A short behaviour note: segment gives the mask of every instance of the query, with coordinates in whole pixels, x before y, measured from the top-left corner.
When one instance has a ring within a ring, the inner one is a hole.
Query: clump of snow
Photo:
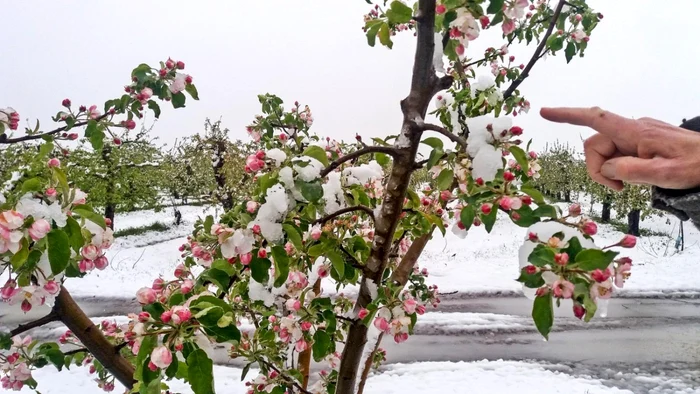
[[[249,296],[252,301],[263,301],[265,306],[270,307],[274,305],[274,296],[263,284],[259,283],[251,278],[249,282],[248,293]]]
[[[328,174],[328,181],[322,185],[324,194],[323,196],[325,203],[324,211],[328,214],[335,212],[346,205],[341,183],[341,174],[337,172],[332,172]]]
[[[275,184],[266,191],[265,203],[261,205],[254,220],[249,223],[250,229],[256,224],[260,226],[262,235],[270,242],[276,242],[282,239],[283,235],[282,226],[280,223],[284,218],[289,207],[287,194],[285,188],[279,184]]]
[[[374,300],[377,298],[378,294],[378,287],[376,283],[372,280],[370,279],[366,279],[365,282],[366,286],[370,294],[371,299]]]
[[[373,160],[366,164],[362,164],[356,167],[350,167],[343,170],[343,176],[345,176],[347,186],[357,184],[363,185],[371,180],[383,177],[383,170],[377,161]]]
[[[502,156],[501,151],[496,149],[494,146],[488,144],[484,144],[472,160],[472,176],[476,179],[481,178],[486,182],[494,180],[498,170],[503,168]]]
[[[444,54],[444,51],[442,43],[442,35],[436,32],[434,35],[434,39],[435,43],[433,57],[433,66],[436,72],[445,73],[443,58]]]
[[[305,182],[310,182],[320,177],[320,172],[324,169],[324,165],[316,159],[308,156],[304,156],[296,160],[295,159],[294,169],[298,174],[298,178]],[[306,163],[305,165],[300,163]]]
[[[278,167],[286,160],[287,156],[285,152],[277,148],[273,148],[266,152],[266,156],[273,160],[276,167]]]
[[[480,75],[477,79],[477,81],[471,84],[471,94],[472,98],[475,98],[478,92],[490,91],[490,93],[487,97],[487,101],[489,105],[493,106],[503,99],[503,92],[496,87],[495,80],[492,75]]]

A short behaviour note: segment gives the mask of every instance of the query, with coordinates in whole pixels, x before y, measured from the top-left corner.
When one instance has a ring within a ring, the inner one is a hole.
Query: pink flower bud
[[[53,280],[49,280],[44,284],[43,289],[47,292],[52,295],[56,295],[60,292],[60,287],[59,283]]]
[[[152,303],[155,302],[156,298],[156,292],[152,289],[147,287],[143,287],[137,291],[136,297],[139,303],[143,305],[147,305]]]
[[[288,138],[287,134],[283,133],[282,132],[279,136],[279,139],[282,141],[286,141]]]
[[[527,196],[521,196],[520,199],[521,200],[523,204],[527,205],[531,205],[532,203],[532,199],[531,197],[526,195]]]
[[[59,159],[55,158],[50,158],[52,159],[48,160],[47,164],[49,168],[53,168],[60,167],[61,164]]]
[[[581,215],[581,208],[580,204],[576,203],[572,204],[568,207],[569,215],[570,216],[574,218],[577,217]]]
[[[484,15],[480,17],[479,20],[481,24],[482,29],[487,29],[491,22],[488,16]]]
[[[22,311],[26,313],[32,309],[32,304],[26,299],[22,301],[20,307]]]
[[[538,272],[538,268],[536,266],[532,265],[529,265],[524,268],[525,273],[529,275],[533,275],[537,273]]]
[[[164,346],[159,346],[152,351],[151,356],[151,363],[155,364],[159,368],[167,368],[171,364],[172,360],[172,354],[168,348]]]
[[[581,14],[576,14],[575,16],[575,20],[579,22],[581,21],[583,17],[582,16]]]
[[[483,186],[484,184],[484,180],[480,177],[476,179],[475,182],[478,186]]]
[[[165,285],[165,283],[163,279],[161,278],[157,278],[153,281],[152,285],[152,289],[155,291],[160,291],[164,289]]]
[[[187,294],[191,292],[193,288],[194,284],[192,281],[193,280],[186,279],[181,286],[181,291],[183,294]]]
[[[301,331],[308,331],[310,330],[312,326],[311,322],[305,321],[300,324]]]
[[[47,198],[51,199],[55,199],[57,195],[57,192],[55,188],[48,188],[44,193]]]
[[[591,221],[586,221],[582,226],[582,231],[586,234],[592,236],[596,234],[597,232],[597,225],[595,222]]]
[[[187,274],[188,273],[188,269],[182,263],[177,265],[175,271],[174,270],[174,275],[179,278],[181,278]]]
[[[373,323],[375,327],[379,330],[383,332],[387,332],[390,330],[390,326],[388,321],[384,318],[380,317],[376,317]]]
[[[636,237],[632,235],[628,234],[623,237],[623,239],[617,244],[620,246],[624,248],[631,248],[635,247],[636,243]]]
[[[528,235],[528,239],[532,242],[538,242],[539,240],[539,239],[536,233],[530,232]]]
[[[358,312],[358,317],[359,319],[363,319],[369,315],[369,311],[367,309],[363,308]]]
[[[394,335],[394,339],[396,343],[400,343],[405,342],[408,338],[408,333],[404,333],[398,333]]]
[[[191,84],[193,81],[193,77],[190,75],[186,75],[185,79],[185,83],[187,84]]]
[[[491,213],[492,209],[492,205],[490,204],[485,203],[480,208],[482,213],[487,215]]]
[[[173,309],[178,309],[173,313],[177,316],[179,321],[181,322],[185,322],[191,319],[192,315],[190,309],[181,307],[177,307]]]
[[[92,260],[86,259],[82,259],[78,264],[80,272],[85,273],[91,271],[95,268],[94,263]]]
[[[549,288],[547,287],[541,287],[536,290],[536,296],[540,297],[542,296],[546,296],[548,293],[549,295]]]
[[[162,77],[165,77],[166,76],[168,71],[165,69],[160,69],[159,71],[159,75]]]
[[[591,278],[597,282],[601,283],[606,281],[609,279],[610,275],[609,271],[606,269],[605,271],[599,270],[601,269],[597,269],[591,273]]]
[[[564,266],[568,264],[569,259],[569,255],[566,253],[558,253],[554,255],[555,262],[559,265]]]
[[[320,238],[322,234],[321,228],[316,226],[312,228],[310,236],[314,241],[318,241]]]
[[[616,260],[619,264],[627,264],[631,265],[632,263],[632,259],[628,257],[622,257]]]
[[[68,108],[69,107],[71,106],[71,100],[67,98],[63,100],[62,103],[63,106]]]
[[[175,62],[171,59],[170,58],[165,62],[165,66],[169,69],[171,69],[175,67]]]
[[[258,257],[261,258],[266,258],[267,256],[267,250],[263,248],[260,248],[258,251]]]
[[[252,254],[250,253],[239,255],[241,263],[242,264],[246,266],[250,264],[252,260]]]
[[[436,14],[440,15],[445,13],[447,9],[445,5],[444,4],[440,4],[436,6]]]
[[[261,233],[261,229],[259,225],[257,224],[255,224],[252,228],[252,232],[257,235],[259,235]]]
[[[517,136],[521,135],[523,134],[523,130],[521,127],[517,126],[512,126],[509,131],[512,135]]]
[[[147,312],[141,312],[138,314],[138,318],[139,322],[145,323],[146,322],[151,318],[150,314]]]
[[[99,256],[100,252],[100,251],[97,246],[91,244],[84,246],[81,251],[81,254],[83,258],[90,260],[94,260]]]
[[[171,321],[172,317],[172,311],[166,311],[162,313],[160,317],[161,319],[164,323],[168,323]]]
[[[184,62],[180,61],[177,61],[176,64],[177,69],[180,69],[181,70],[185,68],[185,66]]]
[[[298,311],[301,307],[301,304],[299,300],[297,299],[291,298],[287,300],[285,304],[288,310],[294,311]]]
[[[582,319],[586,312],[584,308],[581,304],[577,303],[574,303],[573,308],[573,312],[576,318],[581,319]]]
[[[28,231],[31,238],[35,241],[39,240],[45,237],[47,233],[51,230],[51,226],[49,222],[44,219],[38,219],[33,223]]]
[[[440,197],[442,201],[449,201],[453,196],[451,191],[447,190],[443,190],[440,194]]]
[[[508,182],[510,182],[514,180],[515,179],[515,175],[511,172],[510,171],[506,171],[503,176],[504,180]]]
[[[509,197],[505,196],[499,200],[499,204],[500,208],[507,211],[511,209],[511,201],[512,201]],[[483,205],[482,207],[482,212],[483,210]],[[484,212],[484,213],[488,214],[485,212]]]

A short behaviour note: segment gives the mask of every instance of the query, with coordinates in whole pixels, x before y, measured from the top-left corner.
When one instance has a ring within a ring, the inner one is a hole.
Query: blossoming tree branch
[[[230,357],[247,360],[242,374],[250,393],[362,393],[370,370],[386,359],[380,343],[386,336],[398,343],[408,340],[419,316],[440,303],[436,286],[428,284],[427,271],[418,267],[419,256],[435,231],[451,231],[463,238],[470,231],[491,231],[499,216],[524,228],[524,240],[519,252],[520,270],[513,273],[533,301],[532,316],[537,328],[546,339],[553,325],[554,303],[572,308],[576,317],[589,321],[628,277],[632,262],[612,249],[634,246],[635,238],[627,236],[615,245],[595,246],[596,224],[581,216],[580,207],[573,205],[565,214],[550,204],[531,186],[540,170],[537,157],[522,140],[524,132],[511,118],[531,107],[519,88],[541,57],[563,55],[567,62],[586,50],[590,34],[602,18],[581,0],[560,1],[496,0],[422,0],[412,3],[395,0],[373,3],[363,22],[368,44],[392,47],[394,34],[415,34],[416,47],[410,91],[400,104],[404,116],[396,135],[366,143],[359,135],[354,143],[344,143],[312,133],[313,115],[309,107],[296,103],[287,107],[277,95],[259,95],[262,111],[246,129],[259,148],[246,159],[245,169],[255,182],[250,200],[236,202],[222,217],[201,219],[180,249],[182,256],[171,277],[155,279],[135,295],[142,306],[124,326],[107,321],[95,326],[73,301],[62,282],[108,266],[104,253],[112,241],[111,231],[87,203],[89,197],[70,186],[59,160],[52,157],[55,144],[75,137],[68,131],[80,128],[97,149],[135,126],[132,118],[141,116],[144,104],[159,116],[157,98],[184,107],[185,92],[198,99],[191,78],[179,72],[185,65],[169,60],[156,69],[143,65],[135,68],[125,96],[105,102],[104,115],[94,106],[75,111],[68,101],[54,119],[63,125],[54,131],[27,130],[25,136],[13,137],[5,129],[16,130],[19,117],[12,109],[2,110],[0,142],[9,143],[42,138],[44,142],[34,164],[3,193],[0,208],[0,265],[11,277],[2,289],[2,298],[26,311],[41,303],[53,304],[52,312],[44,318],[19,327],[0,339],[3,388],[37,387],[31,371],[51,365],[60,370],[73,364],[89,364],[101,388],[113,390],[116,380],[132,392],[157,393],[167,389],[170,379],[185,379],[196,394],[214,393],[213,351],[224,346]],[[59,319],[70,329],[55,343],[38,344],[23,334],[30,329]],[[497,30],[503,41],[480,54],[471,53],[468,46],[485,30]],[[409,183],[416,169],[428,168],[437,187],[409,188]],[[515,43],[535,44],[529,61],[518,64],[508,50]],[[323,282],[335,286],[339,294],[323,292]],[[311,374],[311,359],[322,366],[320,372]],[[246,376],[253,365],[260,371],[256,377]],[[32,176],[32,171],[42,174],[48,165],[49,177]]]

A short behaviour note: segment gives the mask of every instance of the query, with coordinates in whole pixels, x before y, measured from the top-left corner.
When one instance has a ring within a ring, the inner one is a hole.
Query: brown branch
[[[135,383],[133,376],[134,374],[134,366],[120,354],[118,346],[112,345],[93,322],[89,319],[78,305],[73,299],[66,288],[62,287],[61,291],[55,299],[54,310],[61,320],[73,334],[108,371],[127,388],[131,389]]]
[[[432,235],[432,231],[415,239],[404,256],[396,269],[392,273],[389,281],[402,288],[406,284],[411,273],[415,265]],[[430,229],[434,231],[434,227]]]
[[[435,131],[450,139],[452,141],[458,144],[462,149],[466,150],[467,146],[467,143],[465,139],[459,136],[454,134],[448,130],[443,127],[436,125],[427,123],[423,123],[418,126],[423,130]]]
[[[397,154],[397,149],[393,147],[381,146],[368,146],[368,147],[355,151],[343,156],[331,163],[328,167],[321,171],[320,175],[322,178],[326,176],[345,162],[358,158],[363,155],[367,154],[376,153],[382,153],[390,155],[395,158]]]
[[[539,59],[543,56],[543,52],[546,47],[548,38],[552,33],[556,24],[563,7],[567,2],[563,0],[560,0],[555,10],[551,21],[543,37],[530,60],[518,78],[514,81],[511,84],[504,93],[504,100],[508,99],[520,85],[529,75],[529,73]]]
[[[343,208],[333,213],[318,219],[313,222],[313,224],[322,224],[344,214],[356,211],[363,211],[374,220],[374,213],[372,209],[366,206],[360,205],[356,205],[358,206],[354,206]]]
[[[302,383],[303,389],[307,389],[309,381],[311,358],[312,352],[312,348],[307,348],[307,349],[299,353],[297,366],[299,371],[302,375]],[[318,278],[314,284],[312,290],[317,297],[321,292],[321,278]]]
[[[375,355],[378,350],[384,335],[384,331],[378,335],[377,341],[373,350],[370,354],[366,360],[358,386],[357,394],[363,394],[365,385],[371,368],[373,359]]]
[[[26,141],[40,139],[44,137],[62,132],[74,128],[84,126],[88,124],[89,120],[84,121],[75,123],[72,127],[68,127],[68,125],[58,128],[48,132],[22,136],[22,137],[11,138],[7,138],[5,134],[0,135],[0,144],[8,144]],[[93,120],[99,121],[110,115],[108,112]]]
[[[35,328],[42,326],[51,322],[58,321],[59,317],[55,311],[56,310],[52,310],[49,314],[38,319],[25,324],[21,324],[16,328],[10,331],[10,335],[14,337],[14,336],[18,335]]]
[[[83,347],[84,348],[80,348],[76,349],[66,352],[64,352],[64,355],[67,356],[79,353],[85,352],[89,352],[89,350],[88,349]]]

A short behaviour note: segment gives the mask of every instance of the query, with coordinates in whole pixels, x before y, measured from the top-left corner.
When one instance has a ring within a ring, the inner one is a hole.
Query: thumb
[[[630,183],[653,184],[659,184],[659,171],[654,171],[653,159],[644,159],[636,157],[625,156],[608,160],[601,166],[601,174],[605,177],[613,180],[617,180]]]

